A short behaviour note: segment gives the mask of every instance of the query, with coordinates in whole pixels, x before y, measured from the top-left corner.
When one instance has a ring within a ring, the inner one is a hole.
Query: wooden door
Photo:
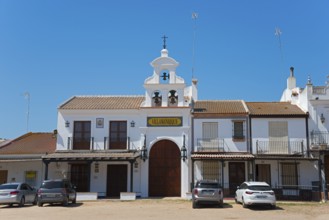
[[[169,140],[163,140],[156,143],[152,148],[150,152],[149,161],[149,196],[162,197],[173,197],[181,195],[181,164],[180,151],[177,145]]]
[[[270,186],[271,184],[271,171],[270,164],[257,164],[256,167],[256,181],[262,181],[268,183]]]
[[[237,186],[240,186],[245,180],[245,163],[243,162],[229,162],[229,186],[230,194],[231,196],[235,195],[235,192],[237,188]]]
[[[76,150],[90,150],[91,136],[91,122],[89,121],[75,121],[74,124],[74,128],[73,145],[73,149]]]
[[[7,183],[8,173],[8,171],[6,170],[0,170],[0,184]]]
[[[120,192],[127,192],[127,174],[128,169],[127,165],[123,164],[119,164],[117,165],[108,165],[107,170],[107,196],[110,197],[118,197],[120,196]]]
[[[89,192],[89,188],[90,184],[89,182],[90,178],[90,165],[88,164],[71,164],[71,173],[70,177],[71,181],[72,184],[77,187],[76,191],[79,192]]]

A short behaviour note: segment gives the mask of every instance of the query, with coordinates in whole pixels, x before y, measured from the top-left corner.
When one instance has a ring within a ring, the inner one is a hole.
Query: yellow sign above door
[[[177,127],[182,126],[183,122],[183,118],[181,117],[148,117],[147,120],[147,126],[150,127]]]

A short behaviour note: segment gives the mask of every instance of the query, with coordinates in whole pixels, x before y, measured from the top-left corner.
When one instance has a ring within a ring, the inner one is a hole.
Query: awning
[[[132,161],[136,160],[136,158],[140,157],[140,152],[136,151],[132,152],[115,152],[107,151],[97,152],[93,152],[87,151],[89,152],[57,152],[43,156],[42,160],[46,162],[73,161]]]
[[[247,153],[193,153],[191,156],[192,160],[221,160],[225,161],[230,160],[254,160],[254,155]]]

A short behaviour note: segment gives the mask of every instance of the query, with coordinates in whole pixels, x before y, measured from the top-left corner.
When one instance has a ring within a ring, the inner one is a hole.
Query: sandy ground
[[[278,203],[278,207],[274,210],[267,208],[256,207],[252,208],[242,208],[241,204],[236,204],[232,201],[226,202],[223,208],[211,207],[205,207],[197,209],[192,209],[191,201],[176,199],[140,199],[142,200],[131,201],[109,200],[102,200],[91,202],[87,202],[79,203],[65,207],[58,205],[45,205],[41,207],[26,205],[24,208],[4,206],[0,206],[0,219],[8,220],[25,219],[43,219],[47,220],[58,219],[77,219],[82,220],[111,219],[157,220],[187,220],[196,219],[200,220],[217,219],[251,219],[255,220],[282,219],[296,220],[311,219],[329,219],[329,203]]]

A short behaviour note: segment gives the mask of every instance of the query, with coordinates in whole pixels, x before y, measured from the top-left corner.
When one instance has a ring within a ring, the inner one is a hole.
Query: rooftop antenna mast
[[[280,28],[276,27],[275,30],[275,36],[279,37],[278,38],[279,44],[280,53],[281,57],[282,64],[283,62],[283,54],[282,49],[281,36],[282,32],[281,32]]]
[[[25,92],[24,95],[24,96],[27,100],[27,114],[26,125],[26,129],[28,133],[29,131],[29,121],[30,105],[30,94],[29,92]]]
[[[192,12],[192,18],[194,22],[193,23],[193,42],[192,57],[192,79],[194,78],[195,62],[195,52],[196,30],[196,26],[197,28],[196,23],[197,25],[196,21],[198,17],[198,13],[194,12]]]

